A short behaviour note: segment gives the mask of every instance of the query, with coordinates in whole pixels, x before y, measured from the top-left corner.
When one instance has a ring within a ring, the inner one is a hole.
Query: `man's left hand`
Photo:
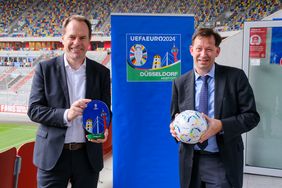
[[[88,141],[95,143],[102,143],[106,142],[108,138],[108,133],[109,135],[108,130],[107,128],[104,133],[104,137],[105,135],[104,139],[88,139]]]
[[[202,114],[206,120],[208,124],[208,129],[206,131],[201,137],[199,141],[201,143],[208,139],[209,138],[215,135],[222,130],[222,123],[221,121],[217,119],[209,118],[207,115],[203,114]]]

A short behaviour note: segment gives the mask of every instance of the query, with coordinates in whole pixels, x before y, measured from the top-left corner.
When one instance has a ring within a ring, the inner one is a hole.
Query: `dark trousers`
[[[85,148],[81,149],[75,150],[71,151],[71,150],[64,149],[56,165],[52,170],[48,171],[42,170],[43,169],[38,169],[37,177],[38,181],[38,188],[67,188],[69,181],[71,182],[73,188],[93,188],[97,187],[98,180],[99,176],[99,172],[94,172],[89,162]]]
[[[219,154],[201,154],[195,153],[193,160],[192,176],[191,179],[190,188],[230,188],[232,187],[227,179],[223,163],[220,159]]]

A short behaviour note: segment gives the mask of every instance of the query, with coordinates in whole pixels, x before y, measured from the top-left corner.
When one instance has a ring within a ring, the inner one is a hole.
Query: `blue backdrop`
[[[179,187],[178,160],[178,146],[169,133],[171,89],[171,81],[192,68],[192,59],[189,52],[189,46],[191,43],[191,37],[194,31],[194,20],[193,16],[185,15],[145,15],[138,14],[132,15],[112,14],[111,19],[112,63],[112,105],[113,117],[112,121],[113,129],[113,187],[116,188],[153,188],[160,187],[164,188]]]
[[[282,40],[281,42],[282,36],[282,28],[280,27],[273,27],[272,30],[271,48],[270,61],[271,64],[278,64],[282,65],[282,53],[281,48]]]

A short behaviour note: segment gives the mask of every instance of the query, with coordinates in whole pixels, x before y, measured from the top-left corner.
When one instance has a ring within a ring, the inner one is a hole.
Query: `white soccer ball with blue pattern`
[[[182,112],[175,117],[173,124],[176,133],[181,142],[187,143],[190,144],[194,144],[198,142],[203,133],[207,130],[208,126],[208,125],[205,119],[200,112],[195,111],[191,110],[187,110]]]

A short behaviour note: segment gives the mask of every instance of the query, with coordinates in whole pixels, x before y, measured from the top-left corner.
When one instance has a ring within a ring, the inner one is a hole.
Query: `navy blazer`
[[[241,69],[215,64],[215,88],[214,111],[214,118],[222,121],[224,134],[217,134],[216,136],[220,154],[220,156],[224,164],[228,179],[234,188],[241,188],[243,184],[243,150],[244,148],[241,134],[249,131],[259,124],[260,117],[256,109],[255,100],[252,89],[245,74]],[[173,81],[171,111],[171,117],[174,119],[175,114],[187,110],[195,110],[195,80],[194,69],[185,74]],[[182,188],[188,188],[190,183],[193,160],[194,144],[189,144],[181,143],[179,148],[180,182]]]
[[[45,170],[50,170],[54,167],[62,152],[67,128],[63,117],[66,109],[70,108],[70,103],[63,55],[41,63],[37,65],[33,79],[29,102],[28,115],[32,121],[39,123],[34,150],[34,156],[33,160],[35,165],[39,168]],[[85,98],[92,99],[92,100],[97,99],[105,102],[110,109],[111,104],[110,87],[110,70],[98,63],[87,58],[86,59],[86,94]],[[94,170],[98,172],[103,168],[103,155],[102,144],[99,144],[86,141],[86,148],[89,160]]]

